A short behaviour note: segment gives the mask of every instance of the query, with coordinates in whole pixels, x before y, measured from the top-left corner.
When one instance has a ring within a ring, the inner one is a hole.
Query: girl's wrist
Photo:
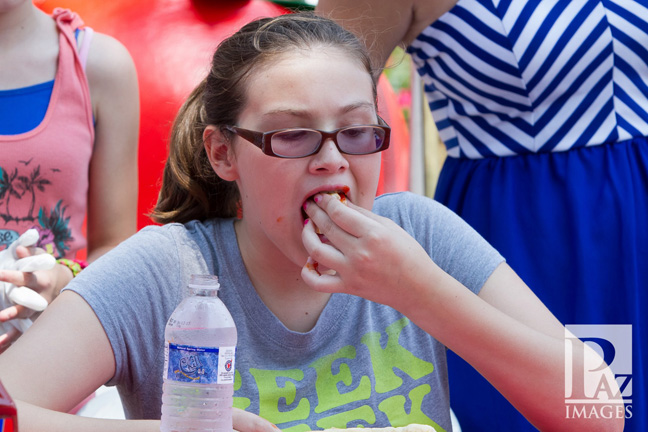
[[[81,271],[87,267],[87,262],[80,260],[76,259],[72,260],[64,258],[57,259],[57,263],[62,265],[68,268],[72,272],[72,277],[76,277]]]
[[[59,268],[58,274],[52,295],[52,300],[58,296],[63,288],[87,266],[86,262],[79,260],[73,260],[63,258],[56,260]]]

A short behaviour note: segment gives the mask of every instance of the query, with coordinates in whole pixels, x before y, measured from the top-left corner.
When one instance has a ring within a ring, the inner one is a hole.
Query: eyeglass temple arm
[[[263,133],[249,130],[233,126],[226,126],[225,128],[229,131],[236,134],[241,137],[250,142],[254,144],[258,147],[263,149],[264,145],[263,140]]]

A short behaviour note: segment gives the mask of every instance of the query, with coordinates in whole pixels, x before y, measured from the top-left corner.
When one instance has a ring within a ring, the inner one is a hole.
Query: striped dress
[[[437,187],[436,199],[453,209],[494,245],[563,324],[631,324],[632,349],[618,349],[614,373],[632,376],[623,394],[632,417],[626,419],[626,431],[648,431],[646,363],[648,350],[648,319],[642,316],[648,307],[648,14],[648,0],[459,0],[456,6],[431,25],[407,48],[422,78],[429,104],[448,153]],[[471,368],[451,354],[450,359],[451,402],[464,431],[479,430],[517,431],[535,430]]]

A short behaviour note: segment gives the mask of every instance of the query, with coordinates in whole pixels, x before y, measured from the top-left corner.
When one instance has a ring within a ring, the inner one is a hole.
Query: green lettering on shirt
[[[403,426],[414,423],[421,424],[427,424],[433,426],[437,432],[444,432],[446,431],[421,411],[423,397],[432,391],[429,384],[423,384],[411,390],[408,396],[411,402],[411,408],[409,414],[405,410],[406,397],[399,395],[393,396],[382,401],[378,406],[381,411],[386,414],[390,424],[394,426]]]
[[[295,402],[296,392],[296,387],[294,383],[287,380],[284,386],[280,387],[277,383],[277,377],[289,378],[295,381],[299,381],[303,379],[304,375],[303,371],[297,369],[289,370],[265,370],[250,368],[249,371],[254,378],[259,392],[259,415],[271,422],[277,424],[297,420],[303,420],[309,418],[310,408],[310,404],[308,400],[304,398],[299,401],[296,408],[283,412],[278,409],[280,400],[285,399],[286,406],[290,406]]]
[[[317,421],[317,426],[323,429],[334,428],[344,429],[348,427],[349,422],[360,420],[363,420],[369,424],[373,424],[377,421],[373,410],[370,406],[364,405],[355,409],[340,413],[335,414]]]
[[[364,335],[361,340],[369,349],[372,361],[372,365],[376,382],[375,390],[379,393],[384,393],[396,389],[402,385],[402,380],[393,372],[393,368],[399,369],[414,379],[418,379],[433,372],[434,368],[433,364],[420,359],[416,357],[409,351],[401,346],[398,342],[399,337],[404,327],[408,325],[410,321],[406,318],[402,318],[387,327],[385,331],[388,337],[387,343],[384,349],[380,346],[381,333],[377,332],[371,332]]]
[[[353,359],[356,357],[356,351],[354,347],[350,345],[342,348],[333,354],[321,357],[310,365],[316,370],[316,380],[315,387],[319,403],[315,408],[315,412],[319,413],[350,403],[362,400],[369,399],[371,392],[371,383],[369,377],[365,376],[361,377],[358,385],[354,390],[343,392],[338,391],[337,383],[343,383],[346,387],[350,387],[353,382],[352,374],[348,364],[341,362],[339,365],[339,373],[333,373],[333,364],[335,360],[344,358]]]

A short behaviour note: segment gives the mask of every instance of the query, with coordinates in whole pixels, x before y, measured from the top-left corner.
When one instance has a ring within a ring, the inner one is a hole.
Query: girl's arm
[[[327,292],[345,292],[394,307],[427,332],[467,361],[487,379],[532,423],[541,430],[564,431],[583,430],[623,430],[624,419],[565,418],[565,329],[506,263],[500,264],[487,280],[480,293],[476,295],[434,263],[425,249],[394,222],[351,204],[347,207],[324,194],[319,204],[309,203],[306,212],[332,244],[321,243],[310,222],[305,226],[302,237],[306,249],[315,261],[338,272],[335,276],[321,275],[305,266],[301,276],[314,289]],[[591,370],[602,364],[601,358],[582,344],[580,348],[587,365],[574,365],[582,370]],[[604,371],[611,387],[617,386],[609,368]],[[610,404],[621,403],[614,399]]]
[[[30,329],[5,352],[0,357],[0,380],[16,403],[17,407],[21,432],[116,432],[160,432],[160,420],[112,420],[81,417],[67,413],[114,376],[116,366],[114,356],[109,340],[93,310],[83,298],[73,291],[64,291],[43,313]],[[277,432],[276,426],[254,414],[235,408],[233,414],[234,429],[243,432]]]
[[[409,30],[413,20],[414,6],[415,0],[383,1],[361,0],[319,0],[315,10],[320,14],[335,20],[345,28],[358,36],[365,44],[370,51],[374,68],[383,68],[392,52],[402,42]],[[380,69],[375,75],[379,75]]]
[[[89,419],[66,413],[77,405],[114,375],[115,362],[110,343],[94,312],[81,296],[71,291],[64,291],[43,313],[28,331],[0,356],[0,380],[16,403],[21,431],[114,431],[159,431],[159,422],[120,422],[117,428],[114,421]]]
[[[91,262],[136,232],[136,223],[138,188],[139,93],[135,66],[127,50],[117,40],[102,34],[95,34],[92,39],[86,68],[95,118],[95,140],[89,174],[87,233],[88,245],[88,261]]]
[[[436,286],[432,287],[421,279],[417,284],[421,291],[416,295],[418,306],[411,303],[403,307],[407,316],[472,365],[539,430],[568,431],[578,430],[599,431],[623,430],[624,419],[583,419],[566,418],[565,391],[565,329],[506,263],[502,263],[491,275],[477,297],[451,277],[436,268],[426,274]],[[573,356],[586,362],[572,365],[575,370],[592,370],[603,363],[599,356],[582,344],[579,348],[584,355]],[[612,388],[616,388],[616,381],[608,368],[604,373]],[[621,404],[620,400],[608,400],[609,405]]]
[[[430,24],[454,6],[457,0],[359,0],[319,0],[315,10],[320,14],[335,20],[342,26],[355,34],[363,41],[370,52],[374,67],[377,68],[376,77],[386,64],[393,50],[398,46],[404,47],[409,44]]]

